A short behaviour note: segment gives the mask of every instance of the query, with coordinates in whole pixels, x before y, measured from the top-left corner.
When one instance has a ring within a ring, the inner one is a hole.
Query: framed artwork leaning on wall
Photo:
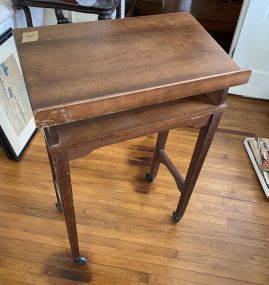
[[[23,77],[17,52],[11,29],[0,36],[0,142],[4,149],[9,159],[19,160],[30,141],[36,130],[32,111],[25,84]]]

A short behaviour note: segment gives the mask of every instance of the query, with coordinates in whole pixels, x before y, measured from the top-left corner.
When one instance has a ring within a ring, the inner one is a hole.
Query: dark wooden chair
[[[111,19],[112,15],[119,5],[120,0],[77,0],[79,1],[73,0],[12,0],[13,5],[14,9],[23,9],[26,19],[28,28],[33,26],[31,14],[29,7],[34,7],[51,8],[55,9],[55,14],[57,19],[57,23],[60,24],[70,23],[69,19],[64,16],[62,10],[67,10],[85,13],[98,14],[98,20]]]

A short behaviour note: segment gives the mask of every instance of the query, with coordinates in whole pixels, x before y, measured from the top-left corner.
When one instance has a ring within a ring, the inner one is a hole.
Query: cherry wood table
[[[151,183],[157,174],[160,163],[164,164],[172,174],[181,193],[178,205],[172,216],[175,224],[181,219],[185,211],[222,114],[226,107],[225,102],[228,87],[246,83],[250,76],[250,70],[241,70],[190,14],[186,13],[170,14],[117,20],[14,30],[14,34],[33,111],[36,125],[43,129],[57,198],[57,209],[64,212],[74,263],[81,264],[87,263],[85,257],[80,256],[77,233],[70,175],[69,161],[86,155],[99,147],[158,132],[156,147],[150,171],[145,178]],[[201,128],[185,180],[168,157],[164,150],[169,130],[179,126]],[[33,37],[29,32],[36,32]]]

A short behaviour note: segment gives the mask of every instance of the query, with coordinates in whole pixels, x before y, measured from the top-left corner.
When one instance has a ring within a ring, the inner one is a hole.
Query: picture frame
[[[15,44],[12,33],[12,29],[10,29],[0,36],[0,143],[6,153],[8,158],[17,161],[19,161],[32,138],[37,131],[27,91],[23,77],[21,68]]]

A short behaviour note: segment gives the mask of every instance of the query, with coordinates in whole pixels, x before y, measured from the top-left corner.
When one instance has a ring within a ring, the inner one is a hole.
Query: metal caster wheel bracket
[[[154,178],[150,173],[146,173],[145,177],[146,181],[150,183],[153,182]]]
[[[61,213],[63,212],[63,210],[62,206],[57,203],[55,205],[56,207],[58,212]]]
[[[172,218],[175,224],[176,223],[180,223],[178,222],[182,219],[178,217],[177,218],[176,212],[173,212]]]
[[[79,257],[78,257],[74,259],[74,263],[77,265],[85,265],[87,263],[87,259],[85,257],[81,256]]]

